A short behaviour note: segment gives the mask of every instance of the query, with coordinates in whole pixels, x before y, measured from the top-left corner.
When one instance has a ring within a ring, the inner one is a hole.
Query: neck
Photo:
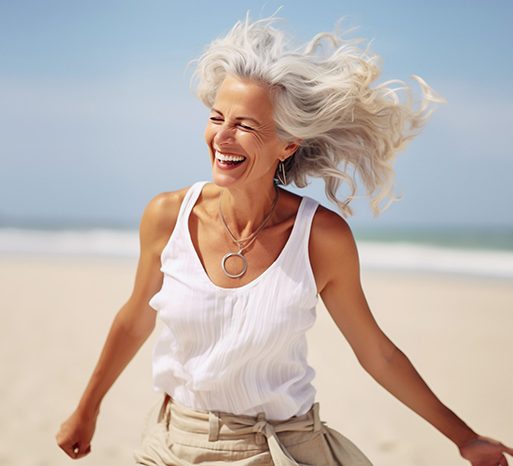
[[[222,188],[220,195],[222,212],[229,228],[236,238],[244,238],[252,234],[264,221],[271,211],[278,192],[273,184],[266,188],[258,187],[250,188],[246,186],[242,188],[236,187],[232,187]],[[272,223],[272,216],[267,222],[266,226]]]

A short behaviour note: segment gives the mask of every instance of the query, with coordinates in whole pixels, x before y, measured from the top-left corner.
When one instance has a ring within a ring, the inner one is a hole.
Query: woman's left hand
[[[478,436],[478,437],[468,442],[460,448],[460,452],[461,456],[469,461],[474,466],[508,466],[508,462],[503,453],[507,453],[513,456],[513,449],[508,447],[497,441],[487,437]]]

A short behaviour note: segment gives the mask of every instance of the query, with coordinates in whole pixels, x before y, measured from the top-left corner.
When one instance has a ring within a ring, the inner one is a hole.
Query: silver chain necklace
[[[271,217],[275,209],[279,196],[279,189],[275,184],[274,186],[276,193],[271,209],[258,228],[246,238],[238,239],[236,238],[229,228],[223,214],[221,205],[222,195],[219,198],[219,212],[223,223],[232,240],[236,243],[239,249],[238,252],[229,252],[223,256],[221,263],[222,271],[230,278],[239,278],[243,276],[247,270],[248,263],[246,258],[243,253],[256,239],[257,236],[267,223]],[[226,261],[232,257],[238,257],[242,262],[242,270],[236,274],[232,274],[226,270]]]

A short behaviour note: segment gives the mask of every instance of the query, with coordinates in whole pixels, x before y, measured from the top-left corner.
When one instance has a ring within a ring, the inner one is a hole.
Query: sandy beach
[[[0,256],[1,307],[0,344],[1,348],[0,423],[0,466],[59,466],[73,463],[56,446],[54,436],[60,424],[73,409],[95,364],[113,316],[131,292],[136,263],[131,259],[7,256]],[[443,275],[372,272],[364,270],[362,279],[369,303],[377,320],[388,335],[410,358],[439,397],[480,433],[513,444],[513,348],[510,341],[513,331],[513,281]],[[469,464],[460,459],[454,446],[426,423],[390,396],[361,369],[346,342],[321,303],[316,324],[309,334],[310,362],[317,371],[315,383],[321,408],[321,418],[355,442],[377,466],[453,466]],[[150,339],[116,383],[104,401],[90,457],[79,462],[84,465],[118,466],[133,464],[132,451],[138,444],[146,415],[160,398],[151,388],[151,351],[154,340]]]

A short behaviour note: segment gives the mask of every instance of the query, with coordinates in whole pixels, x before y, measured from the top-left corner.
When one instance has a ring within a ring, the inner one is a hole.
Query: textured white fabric
[[[225,288],[215,285],[207,275],[193,245],[188,228],[189,215],[206,181],[199,181],[189,189],[182,203],[174,230],[161,256],[163,277],[162,289],[152,297],[149,304],[156,310],[163,323],[163,329],[153,351],[153,382],[155,389],[169,394],[179,403],[192,409],[221,411],[237,414],[255,415],[263,411],[268,419],[281,420],[306,413],[315,401],[315,389],[311,383],[316,371],[307,364],[307,344],[305,332],[315,323],[318,296],[308,254],[308,242],[312,219],[319,203],[308,197],[303,197],[289,239],[275,262],[257,278],[245,285],[237,288]]]

